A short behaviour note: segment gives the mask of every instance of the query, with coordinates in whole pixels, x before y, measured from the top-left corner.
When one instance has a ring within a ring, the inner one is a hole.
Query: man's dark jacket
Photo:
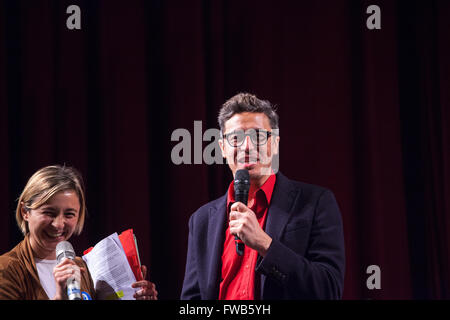
[[[278,171],[264,231],[273,239],[265,258],[259,256],[256,265],[256,276],[261,278],[260,295],[261,299],[340,299],[342,295],[345,269],[345,256],[342,220],[338,205],[332,192],[322,187],[290,180]],[[226,210],[227,194],[201,207],[190,217],[187,259],[181,299],[202,299],[213,300],[218,299],[221,274],[221,259],[227,225],[227,215]]]

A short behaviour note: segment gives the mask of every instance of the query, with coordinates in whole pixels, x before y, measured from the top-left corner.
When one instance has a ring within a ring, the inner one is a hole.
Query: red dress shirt
[[[254,300],[259,298],[259,276],[257,280],[255,274],[255,270],[258,253],[257,251],[246,246],[242,256],[237,256],[234,236],[230,233],[230,229],[228,225],[226,232],[222,258],[222,262],[221,279],[219,295],[219,300]],[[261,188],[256,191],[254,204],[250,208],[255,214],[261,227],[264,229],[268,210],[276,179],[276,177],[273,173],[266,181]],[[234,197],[234,182],[231,182],[228,190],[227,205],[227,211],[229,215],[231,205],[235,202]]]

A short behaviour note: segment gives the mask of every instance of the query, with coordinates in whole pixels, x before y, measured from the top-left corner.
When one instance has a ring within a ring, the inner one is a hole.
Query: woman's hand
[[[142,265],[141,268],[144,280],[138,281],[132,284],[132,288],[142,288],[136,292],[134,295],[134,298],[138,300],[157,300],[157,296],[158,292],[157,293],[155,284],[147,280],[145,280],[147,273],[147,269],[145,265]]]
[[[54,267],[53,274],[55,279],[56,285],[56,292],[55,296],[53,300],[68,300],[66,285],[69,278],[74,277],[81,284],[81,272],[86,272],[85,268],[80,268],[73,260],[69,259],[65,259]]]

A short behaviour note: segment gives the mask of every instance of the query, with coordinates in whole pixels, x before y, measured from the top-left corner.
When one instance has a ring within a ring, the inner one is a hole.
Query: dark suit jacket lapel
[[[289,180],[283,175],[279,172],[277,175],[277,178],[272,197],[268,212],[265,231],[268,235],[275,239],[279,240],[282,234],[284,227],[288,221],[291,213],[292,206],[296,197],[298,197],[297,191],[291,187]]]
[[[217,206],[210,207],[209,211],[208,234],[207,238],[211,245],[210,256],[208,270],[209,272],[207,281],[208,285],[205,299],[214,300],[218,299],[222,263],[221,260],[225,238],[226,224],[226,201],[227,197],[225,194],[219,201]]]
[[[300,193],[291,186],[290,180],[278,171],[276,181],[270,205],[268,210],[268,214],[265,228],[265,232],[273,239],[280,240],[285,226],[289,220],[294,202],[295,199],[300,196]],[[264,287],[266,276],[262,275],[261,278],[261,297],[263,297]]]

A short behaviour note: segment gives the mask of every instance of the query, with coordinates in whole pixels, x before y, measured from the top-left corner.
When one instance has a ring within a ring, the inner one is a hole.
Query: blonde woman
[[[81,291],[95,300],[95,289],[85,262],[79,256],[73,260],[67,259],[57,264],[55,251],[57,243],[68,240],[74,234],[80,234],[84,225],[86,209],[83,183],[81,176],[74,168],[56,165],[43,168],[37,171],[28,181],[18,201],[16,212],[16,221],[25,238],[14,248],[0,257],[0,299],[41,300],[45,299],[62,300],[67,299],[66,284],[68,278],[74,276],[80,281]],[[141,287],[135,294],[136,299],[156,299],[157,293],[154,284],[146,280],[135,282],[132,287]],[[144,274],[147,269],[143,266]]]

